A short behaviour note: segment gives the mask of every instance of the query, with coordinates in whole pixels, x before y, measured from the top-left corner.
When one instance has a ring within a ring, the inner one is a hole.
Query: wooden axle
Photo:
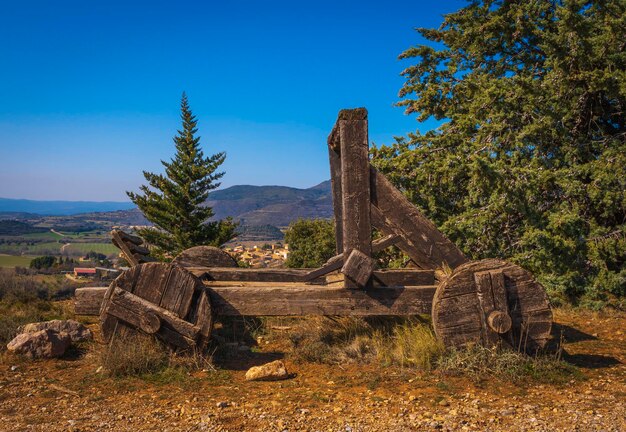
[[[219,316],[276,316],[315,315],[349,316],[400,315],[430,314],[433,296],[437,286],[415,286],[372,288],[365,290],[346,290],[340,287],[335,288],[316,285],[297,285],[283,286],[276,284],[258,287],[209,286],[205,288],[215,313]],[[172,314],[161,315],[155,312],[155,307],[149,308],[148,303],[129,293],[126,298],[116,288],[113,308],[109,308],[109,313],[134,325],[147,333],[155,333],[158,329],[155,319],[150,318],[151,322],[147,325],[142,322],[140,315],[120,308],[133,303],[135,310],[155,313],[159,323],[172,318]],[[108,288],[78,288],[75,309],[77,314],[86,315],[96,315],[100,312],[102,301]],[[193,336],[197,330],[192,325],[177,327],[186,336]],[[123,306],[117,306],[121,301]]]

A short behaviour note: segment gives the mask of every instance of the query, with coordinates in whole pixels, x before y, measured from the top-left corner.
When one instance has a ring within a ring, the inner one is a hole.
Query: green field
[[[31,260],[35,257],[29,256],[20,256],[4,255],[0,255],[0,267],[29,267]]]
[[[9,245],[7,244],[0,245],[0,253],[12,255],[35,255],[39,256],[44,255],[55,255],[59,254],[62,244],[58,242],[43,242],[41,243],[37,243],[30,245],[26,243],[14,244]]]
[[[48,232],[36,233],[26,234],[18,236],[16,237],[27,239],[32,239],[51,240],[55,241],[60,239],[62,237],[50,231],[46,231]],[[10,237],[5,237],[8,238]]]
[[[75,255],[84,255],[91,251],[107,255],[116,255],[120,252],[115,246],[110,243],[70,243],[72,244],[64,249],[64,254]]]

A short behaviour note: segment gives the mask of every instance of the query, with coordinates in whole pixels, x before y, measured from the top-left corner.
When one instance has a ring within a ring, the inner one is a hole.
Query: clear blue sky
[[[135,190],[142,182],[141,170],[161,170],[160,159],[169,159],[174,151],[171,139],[179,125],[179,99],[184,90],[199,121],[199,129],[205,154],[227,151],[222,187],[237,184],[273,184],[307,188],[329,178],[325,141],[340,108],[366,106],[370,114],[370,140],[380,144],[413,130],[432,128],[433,124],[420,125],[394,105],[403,80],[399,73],[409,64],[396,58],[407,47],[423,42],[414,30],[415,26],[437,27],[443,15],[464,6],[464,1],[309,2],[281,1],[194,2],[184,1],[0,1],[0,197],[11,198],[82,200],[127,200],[124,191]]]

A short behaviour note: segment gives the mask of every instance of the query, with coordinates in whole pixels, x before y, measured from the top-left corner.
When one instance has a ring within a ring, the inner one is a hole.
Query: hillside
[[[229,217],[241,222],[243,236],[261,240],[279,239],[283,237],[278,228],[285,227],[298,218],[332,218],[332,202],[330,181],[326,181],[310,188],[302,189],[283,186],[261,186],[239,185],[212,192],[208,204],[212,206],[215,213],[214,220]],[[65,231],[79,232],[89,230],[97,230],[108,231],[110,226],[123,225],[149,225],[141,212],[130,203],[14,200],[0,198],[0,220],[17,220],[31,224],[31,228],[37,227],[54,228]],[[110,211],[97,210],[111,207]]]
[[[263,225],[286,226],[292,221],[300,217],[309,218],[328,218],[332,216],[332,200],[329,180],[310,188],[302,189],[280,186],[252,186],[246,185],[234,186],[211,193],[208,203],[214,208],[215,218],[219,219],[230,216],[246,225]]]

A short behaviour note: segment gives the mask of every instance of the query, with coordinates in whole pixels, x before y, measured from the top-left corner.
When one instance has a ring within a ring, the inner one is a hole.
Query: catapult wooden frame
[[[550,334],[552,315],[544,289],[524,270],[515,265],[499,260],[471,261],[382,174],[369,163],[367,110],[360,108],[341,111],[328,139],[337,254],[321,267],[313,269],[237,269],[235,261],[219,249],[201,246],[185,251],[170,264],[154,263],[141,238],[118,231],[112,231],[113,242],[133,266],[107,288],[85,288],[76,291],[76,312],[84,314],[100,314],[104,338],[111,339],[122,331],[140,331],[158,336],[173,347],[186,348],[207,346],[215,316],[249,315],[257,316],[288,315],[412,315],[432,313],[436,333],[446,345],[459,346],[471,341],[487,344],[504,343],[528,350],[542,348]],[[373,254],[394,244],[410,258],[412,268],[378,271]],[[371,237],[373,227],[383,236],[375,240]],[[443,269],[453,269],[448,276]]]

